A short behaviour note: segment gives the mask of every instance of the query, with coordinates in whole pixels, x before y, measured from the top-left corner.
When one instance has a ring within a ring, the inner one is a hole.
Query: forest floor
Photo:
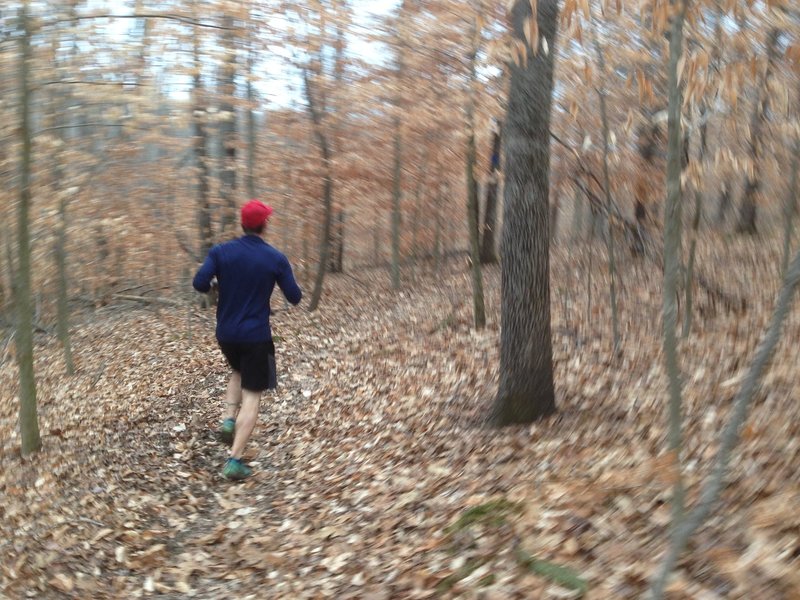
[[[242,484],[230,484],[219,475],[227,451],[216,439],[227,372],[213,337],[213,312],[191,308],[110,306],[75,322],[73,338],[78,374],[66,377],[60,350],[53,337],[37,337],[36,366],[43,452],[21,460],[16,422],[16,371],[10,344],[4,350],[0,373],[0,598],[130,598],[154,595],[167,598],[572,598],[640,598],[668,543],[671,473],[666,455],[666,384],[662,369],[659,268],[627,257],[620,266],[621,356],[613,361],[603,252],[599,246],[555,249],[552,261],[553,332],[558,414],[534,425],[496,430],[486,424],[498,379],[499,271],[485,270],[489,324],[481,333],[471,329],[470,281],[464,257],[448,262],[445,274],[407,273],[404,292],[393,294],[382,270],[329,277],[321,311],[281,310],[274,318],[281,383],[278,393],[262,403],[260,422],[246,455],[256,475]],[[720,505],[693,539],[670,587],[670,598],[800,599],[800,360],[800,306],[795,305],[776,355],[748,419]],[[680,349],[685,385],[684,465],[690,503],[708,472],[730,404],[770,315],[778,285],[778,250],[759,240],[700,246],[699,269],[731,293],[747,296],[747,311],[730,314],[697,292],[695,328]]]

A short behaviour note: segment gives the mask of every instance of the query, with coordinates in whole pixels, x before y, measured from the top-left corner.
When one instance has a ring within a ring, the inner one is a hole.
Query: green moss
[[[537,559],[521,549],[517,549],[515,554],[520,565],[532,572],[548,579],[566,588],[577,591],[584,596],[588,591],[588,583],[571,568],[559,565],[548,561]]]
[[[519,513],[522,509],[521,505],[502,498],[472,507],[463,513],[456,522],[446,528],[445,533],[452,533],[463,530],[475,524],[487,524],[493,526],[499,526],[505,523],[509,515],[513,513]]]

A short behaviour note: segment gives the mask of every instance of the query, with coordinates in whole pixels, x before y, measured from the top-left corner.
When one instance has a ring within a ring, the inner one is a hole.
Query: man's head
[[[254,234],[259,235],[263,234],[266,225],[269,218],[273,212],[272,208],[258,200],[253,199],[247,202],[241,209],[241,223],[243,231],[247,234]]]

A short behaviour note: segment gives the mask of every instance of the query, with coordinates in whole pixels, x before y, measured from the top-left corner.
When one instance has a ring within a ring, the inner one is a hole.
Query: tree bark
[[[499,388],[493,411],[493,421],[498,425],[529,422],[555,412],[550,314],[548,205],[550,161],[550,127],[553,85],[553,57],[556,53],[558,0],[539,0],[537,15],[540,36],[548,41],[549,52],[540,51],[519,65],[511,65],[511,81],[505,130],[506,182],[504,188],[504,224],[502,238],[500,373]],[[524,25],[531,14],[531,4],[526,0],[517,0],[512,11],[513,33],[518,40],[525,40]]]
[[[17,329],[15,339],[20,382],[19,397],[20,402],[19,413],[22,455],[26,456],[41,449],[37,410],[36,387],[33,360],[33,323],[31,283],[31,256],[29,222],[29,214],[31,198],[31,154],[32,142],[30,116],[30,96],[29,73],[31,57],[30,30],[28,11],[28,1],[23,1],[20,10],[20,36],[19,73],[21,150],[20,159],[19,199],[17,217],[18,270],[16,280]]]

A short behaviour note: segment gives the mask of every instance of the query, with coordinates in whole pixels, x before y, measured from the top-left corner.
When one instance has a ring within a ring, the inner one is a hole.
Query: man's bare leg
[[[255,427],[258,417],[261,392],[257,392],[246,390],[241,390],[242,403],[236,420],[235,435],[230,457],[237,459],[241,459],[245,447]]]
[[[223,416],[223,420],[231,419],[235,420],[242,401],[241,376],[239,372],[234,371],[229,380],[227,387],[225,399],[226,404]]]

